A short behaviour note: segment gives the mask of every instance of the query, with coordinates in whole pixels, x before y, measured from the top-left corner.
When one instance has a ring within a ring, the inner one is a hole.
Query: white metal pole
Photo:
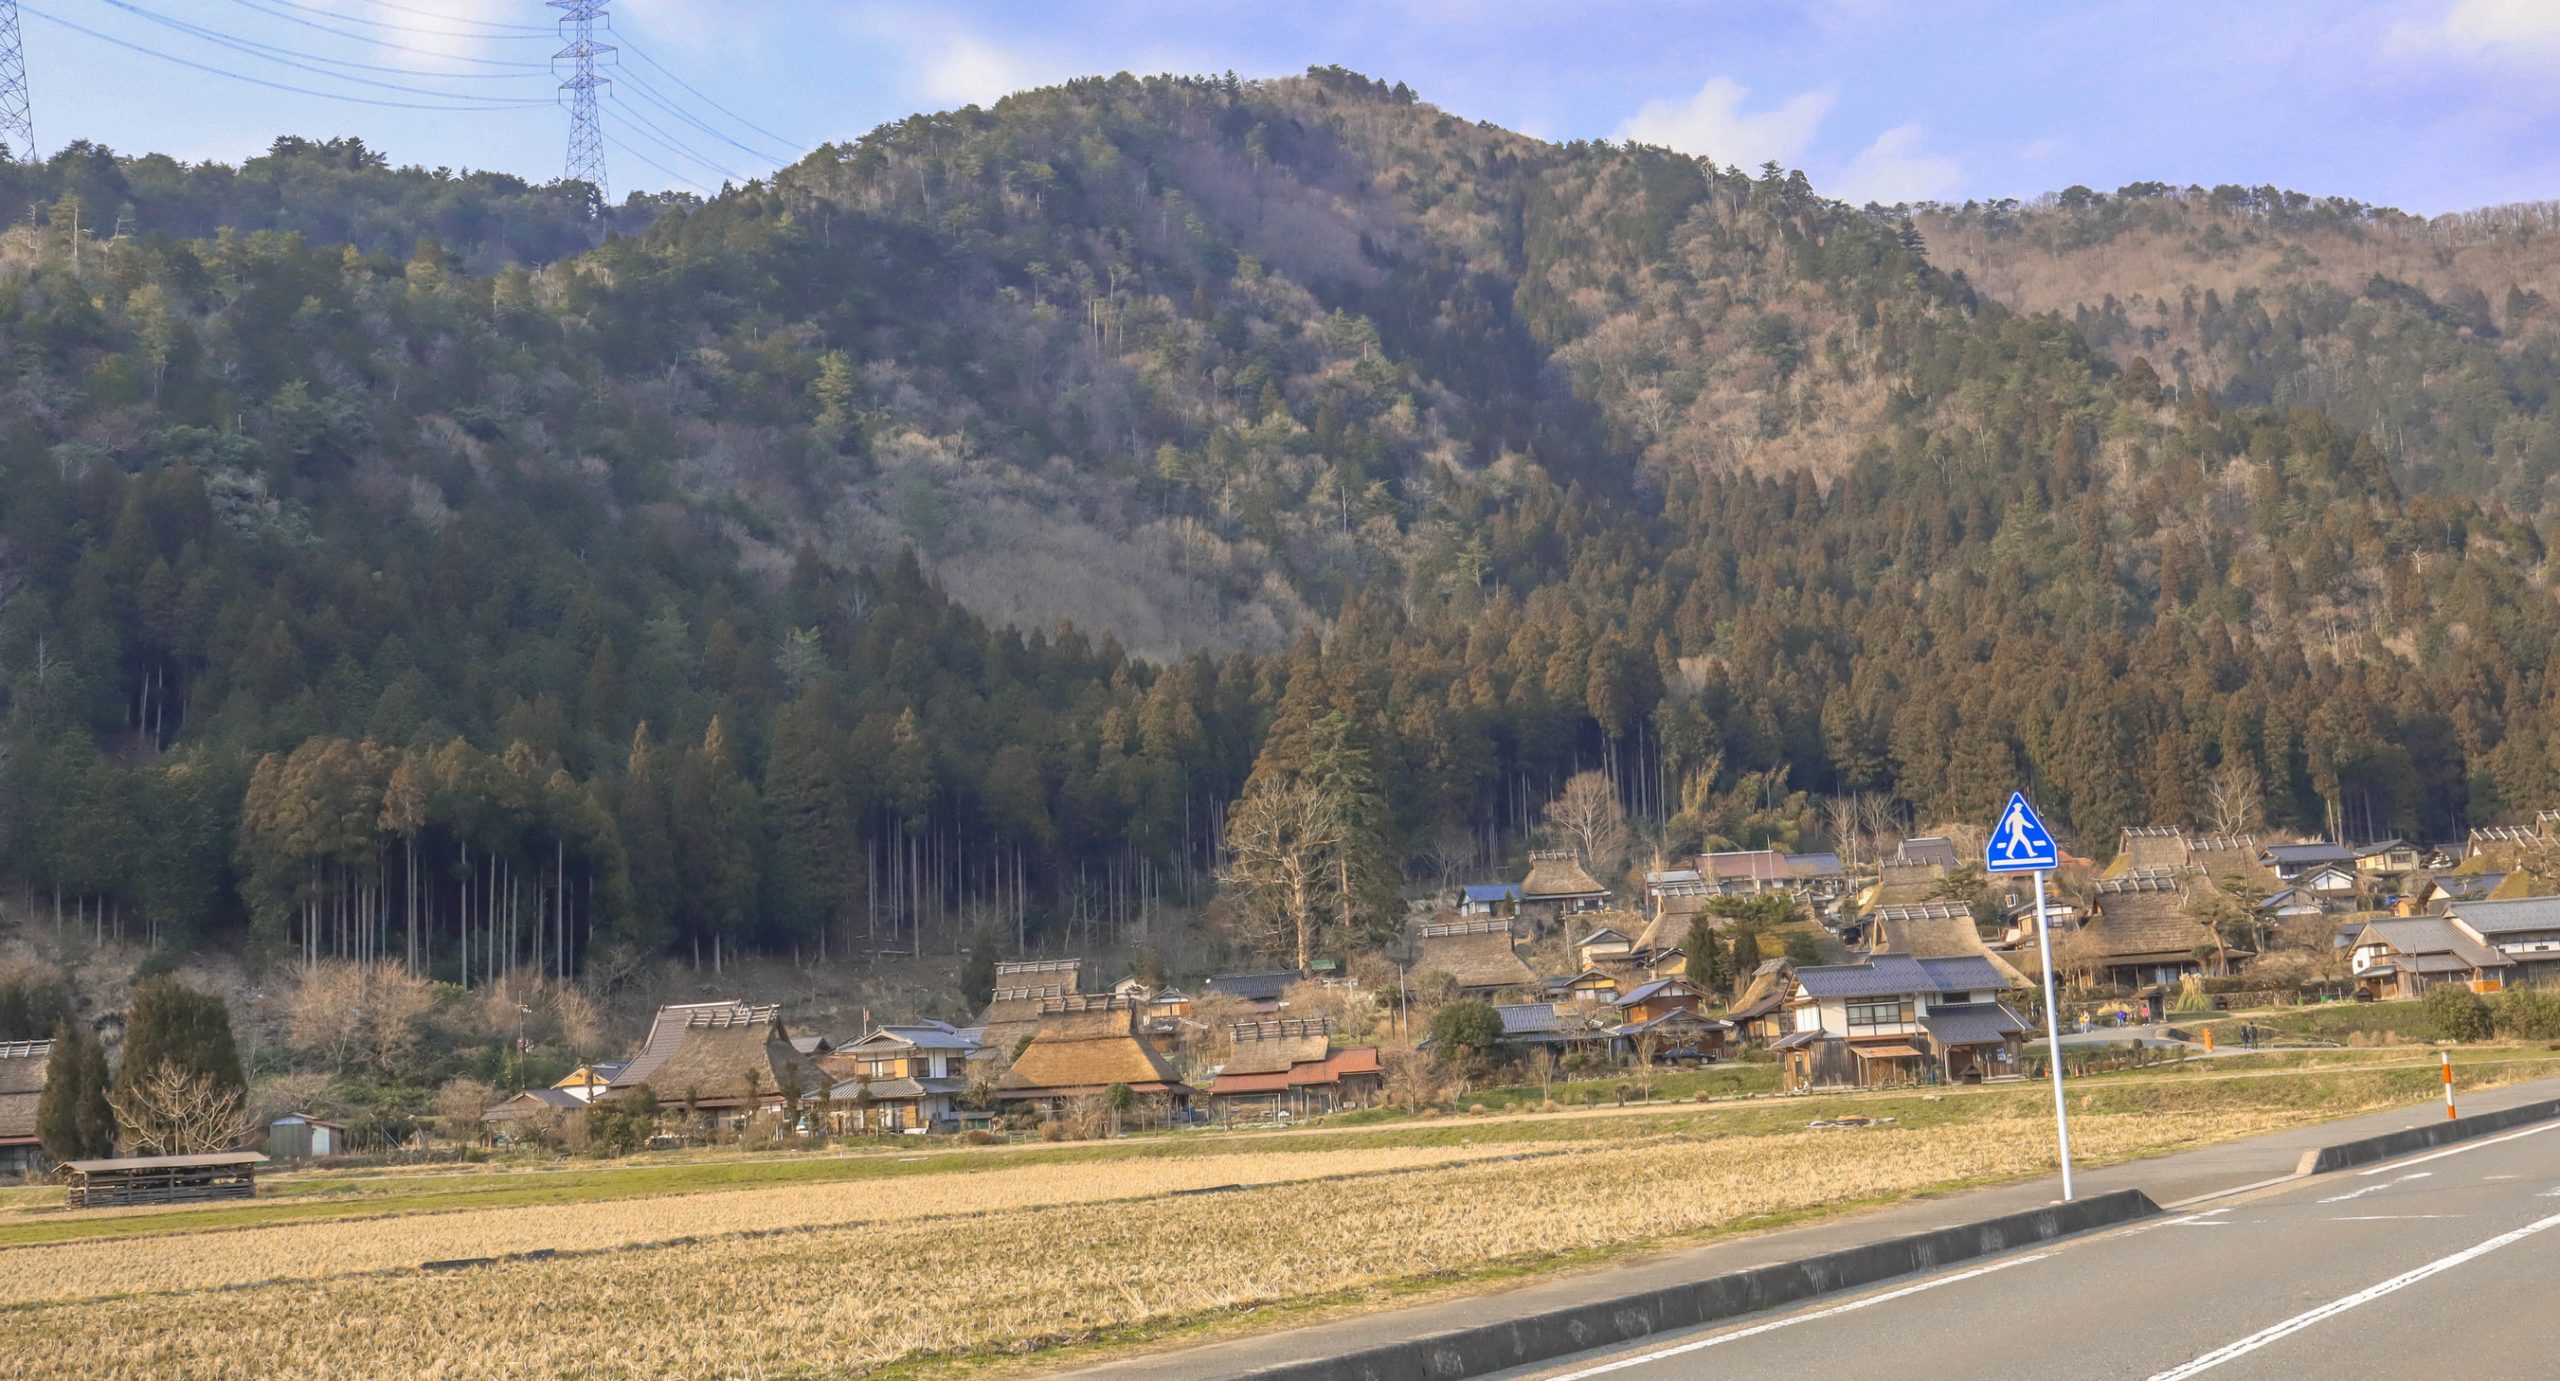
[[[2048,1061],[2052,1079],[2064,1201],[2074,1199],[2071,1153],[2059,1042],[2058,1011],[2054,982],[2044,870],[2035,873],[2036,921],[2042,972],[2045,1015],[2048,1037]]]

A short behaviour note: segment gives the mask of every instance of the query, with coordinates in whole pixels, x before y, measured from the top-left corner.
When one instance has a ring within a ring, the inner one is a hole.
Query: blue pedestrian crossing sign
[[[1987,870],[1994,872],[2035,871],[2056,868],[2059,862],[2059,852],[2054,838],[2021,793],[2013,793],[1992,832],[1985,851]]]

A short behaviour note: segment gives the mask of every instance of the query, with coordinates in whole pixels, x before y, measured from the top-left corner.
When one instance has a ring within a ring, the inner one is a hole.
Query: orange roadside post
[[[2214,1032],[2212,1026],[2208,1025],[2203,1028],[2203,1045],[2206,1052],[2211,1053],[2213,1049],[2214,1039]]]

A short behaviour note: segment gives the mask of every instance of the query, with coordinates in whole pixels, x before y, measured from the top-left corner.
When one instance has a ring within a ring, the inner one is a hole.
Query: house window
[[[1904,1024],[1903,1004],[1897,998],[1881,1001],[1851,1002],[1846,1004],[1846,1020],[1851,1029]]]

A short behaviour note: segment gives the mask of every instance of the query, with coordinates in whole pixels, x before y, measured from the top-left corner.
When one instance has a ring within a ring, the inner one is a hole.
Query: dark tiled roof
[[[2333,863],[2352,864],[2357,856],[2354,851],[2338,844],[2323,842],[2272,845],[2265,852],[2265,856],[2278,865],[2288,867],[2302,867]]]
[[[1300,980],[1297,972],[1281,971],[1213,975],[1205,981],[1204,988],[1210,993],[1258,1001],[1268,1001],[1280,999],[1289,987]]]
[[[2447,912],[2482,935],[2493,939],[2500,934],[2560,928],[2560,895],[2506,900],[2465,902]]]
[[[1921,1014],[1921,1024],[1940,1045],[1961,1045],[1993,1042],[2027,1029],[2027,1023],[2018,1013],[2000,1002],[1959,1005],[1932,1009]]]
[[[1997,989],[2009,985],[1987,956],[1942,957],[1923,959],[1906,954],[1877,954],[1860,964],[1801,967],[1794,972],[1801,991],[1816,998],[1846,998]]]

